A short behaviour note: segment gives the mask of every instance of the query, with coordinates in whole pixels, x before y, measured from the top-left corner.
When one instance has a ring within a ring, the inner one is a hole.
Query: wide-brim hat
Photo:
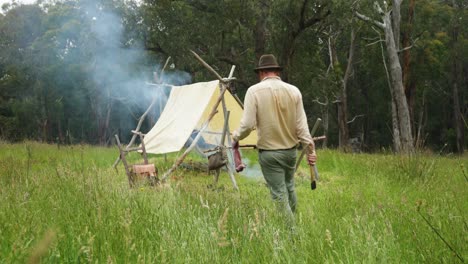
[[[275,56],[272,54],[264,54],[266,55],[262,55],[259,60],[258,65],[254,70],[256,72],[260,70],[269,69],[283,70],[282,69],[282,68],[278,63]]]

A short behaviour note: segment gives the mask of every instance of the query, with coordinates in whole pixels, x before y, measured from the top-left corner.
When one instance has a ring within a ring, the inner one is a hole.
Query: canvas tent
[[[220,81],[210,81],[181,86],[173,86],[165,107],[160,117],[155,125],[144,137],[144,142],[147,153],[160,154],[175,152],[180,151],[188,140],[195,134],[202,129],[202,125],[207,121],[211,111],[220,95]],[[205,149],[220,145],[221,136],[225,121],[222,104],[219,104],[215,115],[209,123],[207,128],[202,132],[200,143],[198,145]],[[229,130],[231,134],[234,129],[238,128],[243,112],[241,105],[237,102],[230,92],[225,92],[224,97],[226,108],[230,112],[229,125]],[[241,141],[241,145],[255,145],[257,140],[257,136],[254,130],[248,137]],[[228,146],[230,140],[226,140],[225,145]]]
[[[132,130],[133,136],[127,146],[123,147],[117,135],[115,135],[120,154],[115,163],[114,168],[122,160],[131,186],[135,174],[135,169],[131,170],[125,158],[126,154],[132,151],[141,152],[145,161],[144,165],[148,164],[147,153],[160,154],[180,151],[186,145],[186,149],[177,159],[172,167],[164,173],[161,179],[164,183],[168,177],[183,161],[186,156],[194,149],[206,157],[217,157],[222,154],[222,162],[210,167],[215,168],[215,185],[220,173],[218,165],[225,161],[224,153],[226,152],[228,160],[225,165],[234,187],[238,190],[234,175],[234,160],[232,151],[224,151],[229,149],[220,146],[230,147],[231,141],[230,135],[234,129],[238,128],[243,112],[242,103],[235,93],[231,94],[231,87],[235,66],[233,66],[227,79],[222,77],[196,53],[191,51],[198,61],[217,77],[218,81],[204,82],[181,86],[172,86],[167,102],[157,122],[147,134],[140,133],[141,126],[145,118],[156,103],[158,98],[153,99],[152,103],[141,117],[135,130]],[[257,139],[256,131],[253,131],[250,136],[239,142],[245,146],[255,146]],[[139,135],[141,142],[140,147],[132,147]],[[169,62],[170,56],[161,71],[161,76]],[[154,85],[167,87],[167,85],[161,84],[158,79]],[[213,153],[210,148],[218,148]],[[218,155],[210,155],[215,153]]]

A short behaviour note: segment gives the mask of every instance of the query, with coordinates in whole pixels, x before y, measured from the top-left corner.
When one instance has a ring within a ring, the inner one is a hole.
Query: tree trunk
[[[354,57],[355,39],[356,34],[355,33],[354,28],[351,29],[351,34],[347,66],[344,76],[342,80],[342,88],[339,99],[338,108],[338,113],[339,135],[339,147],[343,150],[347,150],[348,146],[349,134],[348,121],[347,98],[347,92],[348,82],[352,72],[352,66]]]
[[[107,145],[108,141],[107,138],[111,136],[109,134],[108,136],[110,120],[111,115],[112,105],[111,99],[110,98],[107,107],[107,111],[103,133],[102,141],[101,145]]]
[[[399,50],[400,48],[400,30],[401,16],[401,12],[400,14],[402,0],[392,0],[392,22],[391,27],[393,28],[393,32],[395,44],[396,49]]]
[[[398,119],[397,108],[395,100],[393,94],[392,88],[390,86],[392,97],[391,107],[392,113],[392,130],[394,147],[394,151],[398,153],[399,152],[401,151],[402,147],[401,137],[400,133],[400,129]]]
[[[390,12],[386,12],[383,17],[386,47],[389,61],[392,89],[398,121],[400,138],[401,140],[401,151],[406,152],[411,152],[414,150],[412,133],[411,132],[411,125],[409,112],[403,85],[402,75],[402,71],[400,63],[392,26],[392,20],[391,22]]]
[[[291,16],[294,18],[299,18],[287,30],[286,35],[284,39],[282,39],[282,50],[280,56],[280,63],[283,64],[283,72],[282,76],[286,83],[289,79],[289,73],[295,51],[296,45],[297,40],[302,33],[309,28],[310,28],[321,22],[323,20],[330,14],[330,10],[326,9],[327,4],[315,5],[314,9],[308,9],[308,6],[312,4],[309,0],[302,0],[301,6],[297,15],[298,16]],[[290,1],[290,8],[292,5],[294,1]],[[291,24],[291,21],[287,21],[286,24]],[[309,14],[308,13],[313,10],[313,14]]]
[[[111,114],[112,108],[112,100],[110,97],[110,90],[108,90],[108,101],[106,107],[106,112],[105,119],[100,120],[101,125],[100,129],[99,138],[100,145],[105,146],[107,143],[108,133],[110,121]]]
[[[322,124],[324,131],[324,135],[327,137],[323,140],[322,144],[322,148],[326,149],[328,146],[328,142],[329,124],[329,102],[327,97],[326,100],[326,101],[323,107],[321,107]]]
[[[50,114],[48,102],[48,91],[46,88],[42,87],[43,91],[41,95],[42,98],[39,100],[42,102],[41,111],[41,115],[42,119],[41,122],[42,142],[49,142],[50,133],[51,129]],[[42,86],[42,82],[41,85]]]
[[[283,67],[282,73],[282,77],[287,83],[289,80],[289,71],[292,60],[293,55],[295,50],[294,49],[296,38],[297,37],[292,34],[288,34],[288,38],[285,41],[282,50],[281,58],[280,63],[281,63]]]
[[[464,154],[464,127],[460,105],[459,87],[461,83],[462,77],[462,69],[460,61],[460,57],[458,49],[459,25],[458,21],[454,19],[452,27],[452,89],[453,111],[453,126],[456,133],[456,147],[459,154]],[[453,2],[453,8],[457,8],[454,1]],[[455,17],[459,17],[456,14]]]
[[[393,0],[392,11],[383,11],[378,2],[375,2],[374,6],[377,12],[382,15],[383,22],[379,22],[356,12],[357,17],[364,21],[369,22],[380,28],[384,31],[386,47],[389,63],[390,78],[391,82],[392,108],[392,115],[394,135],[394,141],[397,146],[399,140],[401,143],[401,149],[396,148],[396,151],[400,151],[409,153],[414,151],[413,138],[411,131],[411,122],[403,84],[402,71],[398,54],[398,47],[399,35],[400,7],[402,0]],[[394,18],[392,22],[392,17]]]
[[[383,63],[385,70],[387,82],[391,97],[391,105],[392,127],[393,148],[395,152],[400,152],[401,150],[401,140],[399,124],[398,119],[397,108],[395,100],[394,93],[391,82],[391,80],[389,72],[387,65],[386,60],[384,49],[382,44],[380,44]]]
[[[60,116],[58,119],[57,117],[57,122],[58,138],[58,142],[60,143],[64,143],[64,135],[62,129],[62,124]]]
[[[426,109],[425,102],[425,90],[426,92],[425,88],[423,91],[422,100],[422,104],[420,108],[419,116],[419,120],[417,124],[418,125],[417,130],[415,141],[415,147],[418,148],[422,148],[424,145],[424,136],[425,118],[424,120],[425,112],[425,107]]]
[[[254,34],[255,44],[255,53],[257,60],[258,61],[261,56],[265,53],[266,39],[266,30],[267,32],[266,24],[268,12],[268,5],[265,4],[261,2],[258,2],[257,5],[259,12],[257,16],[257,20],[255,26]]]
[[[403,58],[402,56],[403,64],[403,69],[402,73],[403,77],[403,82],[405,89],[405,93],[407,100],[411,120],[413,131],[416,130],[415,121],[415,117],[414,113],[415,109],[416,85],[415,81],[410,77],[411,61],[411,49],[407,49],[403,51]],[[408,18],[406,30],[403,34],[402,46],[403,48],[408,47],[411,45],[410,41],[413,30],[413,21],[414,17],[415,5],[416,0],[410,0],[408,11]]]

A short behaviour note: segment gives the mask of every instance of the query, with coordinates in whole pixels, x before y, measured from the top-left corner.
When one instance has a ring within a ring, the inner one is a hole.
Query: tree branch
[[[384,40],[380,39],[376,41],[365,45],[367,46],[371,46],[379,43],[380,42],[386,42]]]
[[[348,121],[347,120],[347,124],[349,124],[355,121],[356,119],[360,117],[364,117],[364,115],[360,114],[362,115],[356,115],[352,120]]]
[[[411,45],[402,49],[398,50],[398,53],[400,53],[404,51],[408,50],[414,47],[416,43],[419,39],[418,37],[417,39],[415,39]]]
[[[360,12],[354,11],[355,15],[360,19],[364,21],[372,24],[380,28],[381,29],[385,29],[385,27],[384,23],[379,22],[368,17],[364,15],[359,13]]]
[[[320,102],[318,98],[315,99],[311,101],[314,102],[318,104],[323,106],[327,106],[328,104],[329,103],[324,103]]]

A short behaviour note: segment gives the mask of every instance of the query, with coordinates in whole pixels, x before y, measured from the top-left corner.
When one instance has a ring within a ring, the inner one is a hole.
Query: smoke
[[[258,163],[254,162],[247,158],[243,158],[242,161],[246,166],[246,168],[241,172],[239,173],[243,176],[254,179],[262,179],[263,177],[263,175],[260,167]]]
[[[120,121],[121,126],[125,133],[133,129],[138,119],[151,103],[153,98],[157,98],[153,114],[157,121],[170,91],[170,87],[160,87],[148,85],[148,83],[154,82],[154,76],[159,74],[162,66],[155,63],[155,57],[149,57],[142,43],[129,34],[125,34],[124,19],[115,11],[104,6],[97,1],[86,1],[82,7],[86,18],[89,22],[89,29],[91,33],[86,44],[89,54],[92,54],[90,74],[94,84],[95,90],[93,91],[97,101],[100,101],[103,106],[110,103],[119,108],[126,108],[129,112],[126,120]],[[191,76],[187,73],[175,70],[175,65],[171,64],[170,71],[165,72],[160,81],[167,84],[180,85],[191,82]],[[122,127],[122,124],[128,124],[130,127]]]
[[[103,7],[96,3],[90,2],[84,8],[85,13],[90,21],[90,29],[92,36],[88,45],[91,49],[93,65],[91,72],[95,84],[101,91],[105,89],[112,98],[119,99],[126,103],[131,103],[138,106],[143,110],[148,106],[154,96],[162,96],[161,88],[149,87],[146,83],[152,81],[153,72],[160,69],[160,65],[152,65],[148,63],[147,54],[144,49],[142,43],[132,38],[125,40],[124,31],[123,18],[114,12]],[[187,75],[182,75],[172,79],[182,79],[181,82],[188,82]]]

